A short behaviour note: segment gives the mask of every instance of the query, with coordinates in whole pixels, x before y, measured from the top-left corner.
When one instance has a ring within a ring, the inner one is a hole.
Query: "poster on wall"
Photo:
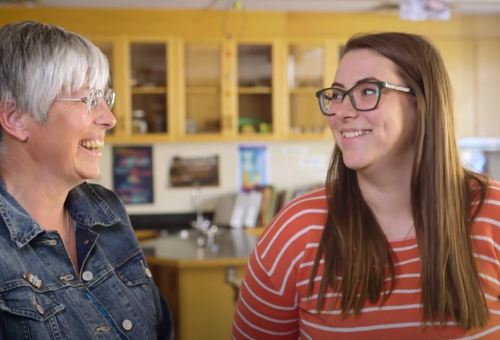
[[[402,20],[422,21],[423,20],[449,20],[451,16],[450,0],[400,0],[400,16]]]
[[[152,146],[117,146],[113,148],[113,189],[125,204],[142,204],[153,203],[153,193]]]
[[[248,192],[257,187],[265,186],[269,184],[270,176],[270,165],[269,152],[266,145],[240,145],[238,149],[239,182],[239,186],[240,191]]]
[[[216,156],[191,158],[173,157],[169,172],[170,182],[171,187],[190,187],[197,183],[201,186],[219,186],[219,158],[217,154]]]

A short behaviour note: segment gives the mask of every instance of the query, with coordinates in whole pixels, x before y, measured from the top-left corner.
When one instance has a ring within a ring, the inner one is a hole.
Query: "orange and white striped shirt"
[[[449,321],[443,327],[436,323],[430,323],[421,329],[422,312],[420,279],[421,267],[416,238],[394,241],[390,242],[394,255],[396,281],[394,289],[383,306],[367,301],[359,316],[348,314],[345,318],[340,317],[339,300],[333,309],[326,309],[318,313],[316,309],[317,295],[323,270],[323,260],[319,264],[312,296],[308,296],[307,289],[315,257],[327,216],[327,202],[324,188],[295,198],[280,212],[261,236],[249,259],[236,308],[233,325],[233,339],[300,339],[315,340],[332,339],[339,340],[350,339],[389,340],[456,339],[469,340],[476,339],[487,340],[500,339],[500,183],[491,181],[483,207],[472,226],[471,241],[475,243],[475,255],[491,315],[486,328],[471,332]],[[324,305],[329,308],[334,298],[332,290],[328,287]],[[386,278],[387,290],[390,286],[390,278]]]

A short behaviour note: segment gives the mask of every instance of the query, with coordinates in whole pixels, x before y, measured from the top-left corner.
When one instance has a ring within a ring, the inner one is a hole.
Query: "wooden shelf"
[[[107,144],[111,144],[115,145],[124,144],[136,143],[141,144],[149,144],[159,142],[169,142],[173,140],[170,134],[164,133],[148,133],[150,134],[125,135],[118,136],[106,137],[105,141]]]
[[[166,94],[167,90],[166,87],[132,87],[132,94]]]
[[[220,88],[215,86],[192,86],[186,88],[186,94],[219,94],[220,92]]]
[[[239,87],[238,89],[238,93],[241,94],[270,94],[273,92],[272,91],[271,87]]]
[[[316,92],[320,90],[320,88],[310,87],[298,87],[294,88],[290,88],[289,91],[292,94],[310,94],[315,95]]]
[[[242,133],[238,133],[237,137],[236,139],[240,141],[263,141],[276,140],[276,135],[272,133],[246,133],[248,134]]]
[[[218,142],[230,140],[230,137],[226,136],[223,132],[217,133],[205,133],[201,132],[203,133],[189,134],[185,134],[176,138],[179,140],[185,142]]]
[[[330,132],[328,135],[325,131],[325,133],[317,134],[306,133],[296,134],[289,134],[288,136],[288,140],[295,141],[310,141],[329,140],[334,141],[332,136]]]

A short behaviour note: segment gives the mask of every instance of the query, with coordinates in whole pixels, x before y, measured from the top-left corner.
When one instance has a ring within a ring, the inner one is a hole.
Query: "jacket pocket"
[[[45,293],[37,292],[28,287],[19,287],[0,293],[0,310],[10,314],[29,318],[36,321],[45,321],[65,309],[63,305],[55,301]]]
[[[128,286],[133,286],[141,284],[150,284],[153,282],[151,272],[147,266],[146,262],[142,256],[136,256],[123,264],[117,268],[116,267],[116,272],[119,278]]]
[[[51,292],[41,292],[33,290],[31,287],[11,283],[7,291],[4,286],[0,293],[0,310],[4,315],[5,328],[10,338],[17,339],[44,339],[59,339],[59,337],[54,335],[60,334],[55,315],[61,312],[65,309],[64,305],[54,300]],[[30,337],[26,338],[29,333]]]
[[[153,316],[156,317],[156,311],[154,303],[153,286],[154,285],[151,273],[144,258],[139,255],[134,257],[115,269],[116,274],[121,281],[133,291],[144,304],[151,311]]]

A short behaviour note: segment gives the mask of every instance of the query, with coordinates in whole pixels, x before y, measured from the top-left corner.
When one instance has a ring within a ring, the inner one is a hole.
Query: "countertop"
[[[248,258],[255,247],[257,243],[259,233],[251,232],[247,232],[241,229],[219,229],[218,233],[211,239],[201,235],[197,230],[184,230],[175,234],[166,236],[160,236],[154,239],[142,241],[140,243],[148,262],[163,265],[187,268],[200,267],[229,266],[246,265]]]

